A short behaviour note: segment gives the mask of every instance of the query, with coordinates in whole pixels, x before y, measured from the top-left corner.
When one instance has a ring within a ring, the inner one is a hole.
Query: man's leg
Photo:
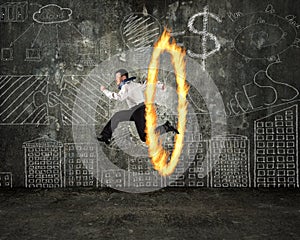
[[[145,114],[145,105],[144,105],[140,107],[135,111],[134,111],[130,120],[134,121],[141,141],[145,142],[146,140],[146,136],[145,129],[146,125]],[[171,131],[177,134],[179,134],[178,130],[174,127],[173,127],[169,121],[165,121],[167,122],[162,125],[158,126],[155,131],[161,135]]]
[[[132,115],[132,110],[128,109],[130,110],[123,110],[115,113],[108,122],[103,129],[101,133],[101,137],[105,139],[110,140],[112,136],[112,134],[117,127],[120,122],[129,121]],[[101,141],[99,138],[97,139]]]
[[[143,106],[138,107],[133,113],[130,120],[135,122],[136,128],[138,133],[141,140],[141,141],[145,142],[146,140],[145,125],[146,127],[145,112],[145,105],[141,105]]]

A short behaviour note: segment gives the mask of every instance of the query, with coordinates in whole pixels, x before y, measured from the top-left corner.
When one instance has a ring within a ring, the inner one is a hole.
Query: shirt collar
[[[134,80],[135,79],[137,78],[135,77],[132,77],[128,78],[124,80],[119,84],[118,88],[120,91],[122,87],[126,84]]]

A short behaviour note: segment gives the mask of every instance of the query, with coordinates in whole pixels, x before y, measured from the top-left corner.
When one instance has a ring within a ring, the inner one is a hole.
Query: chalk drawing
[[[75,31],[81,35],[81,39],[77,40],[76,43],[76,48],[79,56],[79,60],[76,63],[77,67],[81,68],[82,71],[85,67],[92,67],[97,65],[97,62],[94,60],[99,57],[94,56],[97,54],[97,43],[84,36],[79,30],[78,28],[71,23],[69,23],[69,27],[70,25]]]
[[[96,66],[97,64],[97,63],[91,56],[87,54],[88,55],[81,55],[80,59],[78,63],[79,64],[82,66],[91,67]]]
[[[164,185],[164,181],[163,177],[158,174],[158,172],[153,169],[149,158],[137,157],[135,158],[129,157],[128,162],[128,170],[130,171],[128,185],[129,183],[129,187],[163,187]]]
[[[168,10],[167,14],[166,19],[170,19],[175,22],[177,18],[176,14],[176,10],[177,11],[179,6],[179,2],[177,1],[168,5]]]
[[[64,146],[64,186],[69,187],[98,187],[98,182],[91,172],[94,172],[94,168],[98,169],[97,168],[97,153],[96,149],[97,145],[88,143],[77,144],[71,143],[65,143]]]
[[[26,28],[24,32],[23,32],[14,40],[10,42],[9,48],[2,48],[1,51],[1,60],[4,61],[13,60],[13,48],[14,44],[22,38],[27,32],[29,33],[31,29],[34,29],[34,23],[32,23]],[[41,59],[41,52],[39,48],[38,47],[32,48],[34,47],[39,36],[43,28],[43,25],[41,25],[39,29],[37,34],[31,44],[30,48],[25,48],[26,50],[26,56],[25,61],[40,61]]]
[[[99,89],[97,89],[95,84],[99,84],[99,82],[103,81],[96,76],[74,75],[64,75],[62,81],[64,86],[58,94],[55,92],[49,92],[48,98],[48,102],[50,107],[54,107],[58,104],[60,104],[62,113],[62,120],[64,125],[71,125],[74,119],[74,123],[81,124],[86,124],[91,123],[95,124],[97,121],[94,116],[89,113],[93,111],[99,116],[107,120],[108,116],[108,110],[104,106],[109,104],[107,98],[103,97]],[[94,99],[99,99],[99,96],[102,103],[98,104],[96,109],[88,103],[96,100]],[[74,104],[81,109],[82,112],[78,113],[72,113],[72,111]],[[87,97],[84,99],[78,99],[77,103],[74,102],[77,95],[79,90],[81,95]],[[81,87],[80,83],[84,81],[86,82],[86,87]],[[85,107],[79,106],[84,104]],[[84,119],[88,118],[88,122]]]
[[[96,54],[96,44],[91,40],[85,37],[82,39],[77,41],[77,50],[79,55],[85,55],[89,54],[92,55]]]
[[[280,16],[273,14],[270,6],[266,8],[269,10],[269,11],[246,14],[240,17],[234,22],[235,26],[232,27],[236,29],[237,34],[234,38],[234,49],[242,56],[247,59],[267,59],[272,56],[278,55],[285,51],[290,47],[291,47],[296,38],[297,34],[296,30],[294,26],[290,24],[288,20]]]
[[[203,174],[201,170],[206,171],[206,168],[202,167],[203,161],[201,161],[205,158],[200,159],[200,155],[197,156],[198,148],[205,147],[201,144],[202,138],[197,120],[195,116],[189,115],[187,117],[187,122],[189,122],[189,127],[186,129],[184,142],[186,147],[183,154],[181,154],[180,159],[174,172],[172,175],[165,177],[166,185],[178,187],[191,186],[208,186],[205,178],[206,174]],[[166,138],[164,142],[163,141],[163,146],[166,151],[172,152],[174,147],[174,138]],[[168,118],[176,125],[178,118],[176,115],[169,115]],[[206,156],[206,152],[202,154],[204,154],[204,158]],[[201,151],[201,149],[198,150]]]
[[[36,12],[33,15],[33,20],[38,23],[45,24],[54,24],[66,22],[70,21],[72,14],[72,10],[69,8],[63,8],[55,4],[49,4],[42,7]]]
[[[118,188],[123,188],[127,187],[128,183],[128,179],[125,178],[125,170],[107,170],[101,172],[101,184],[102,182],[105,186],[113,188],[117,187]]]
[[[21,75],[19,76],[0,76],[0,97],[1,101],[0,108],[1,106],[0,115],[0,125],[30,124],[48,124],[46,117],[48,115],[47,102],[41,100],[40,96],[44,96],[43,95],[47,89],[48,76]]]
[[[202,137],[199,125],[196,117],[192,115],[188,115],[187,118],[188,123],[189,121],[190,127],[191,128],[186,129],[185,133],[185,137],[184,142],[198,142],[202,140]],[[177,116],[173,116],[173,120],[176,124],[178,119]]]
[[[242,12],[238,12],[232,13],[230,10],[227,14],[227,15],[232,22],[234,22],[239,18],[244,15]]]
[[[204,12],[200,12],[192,16],[189,20],[187,26],[190,32],[191,33],[202,36],[201,37],[202,53],[196,53],[193,51],[189,49],[187,49],[187,53],[190,57],[194,58],[198,58],[201,59],[201,65],[203,69],[204,71],[205,69],[206,59],[210,56],[219,51],[221,46],[216,36],[209,32],[208,31],[207,26],[208,28],[208,21],[210,17],[220,23],[223,21],[215,14],[209,12],[209,8],[207,4],[202,11]],[[195,21],[198,17],[202,17],[203,19],[203,28],[202,30],[198,30],[194,25],[195,25]],[[214,42],[215,46],[215,48],[209,51],[208,52],[207,41],[210,40]],[[185,35],[187,31],[185,30],[183,31],[182,31],[171,33],[172,36],[181,36]],[[185,38],[189,38],[192,36],[185,36]]]
[[[63,144],[46,136],[29,141],[23,143],[25,163],[25,188],[57,188],[63,186],[62,175],[62,152]]]
[[[292,46],[299,48],[300,48],[300,39],[298,38],[296,38]]]
[[[103,61],[110,58],[114,53],[112,52],[117,52],[117,50],[119,47],[121,51],[121,47],[119,46],[115,46],[112,44],[118,42],[115,32],[113,32],[111,33],[101,37],[98,42],[97,45],[97,52],[99,56],[100,61]]]
[[[84,37],[82,40],[78,40],[76,46],[77,44],[77,48],[78,54],[80,57],[78,64],[79,64],[83,66],[93,66],[97,65],[96,61],[93,59],[95,54],[96,54],[96,43],[87,38]]]
[[[167,182],[169,182],[169,186],[179,187],[183,187],[185,186],[186,176],[182,173],[186,172],[184,171],[189,167],[189,163],[187,166],[187,161],[184,160],[184,154],[181,154],[179,158],[179,161],[172,175],[165,177]],[[174,143],[165,143],[163,146],[165,150],[170,151],[172,151],[174,148]]]
[[[247,136],[237,135],[228,135],[226,136],[218,136],[211,139],[211,163],[215,163],[214,169],[211,172],[211,187],[251,187],[250,176],[250,159],[249,142]]]
[[[38,48],[26,48],[26,56],[25,61],[41,61],[41,50]]]
[[[162,29],[160,22],[156,18],[149,14],[142,13],[131,13],[124,18],[121,24],[120,29],[122,39],[124,43],[129,49],[133,48],[139,51],[143,51],[144,48],[151,47],[160,35]]]
[[[14,22],[23,22],[27,19],[28,15],[28,2],[24,1],[25,2],[8,2],[0,5],[0,22],[7,22],[5,23]]]
[[[34,23],[33,23],[27,28],[26,28],[24,32],[20,34],[17,38],[10,43],[10,47],[12,47],[14,44],[16,42],[24,35],[32,28],[34,27]]]
[[[221,22],[222,22],[220,18],[216,15],[209,12],[208,6],[204,6],[204,12],[201,12],[194,15],[189,19],[188,26],[189,30],[194,33],[202,36],[202,49],[203,53],[202,54],[191,52],[193,51],[189,50],[187,52],[189,56],[197,58],[201,58],[202,62],[202,66],[204,70],[205,68],[205,60],[220,49],[220,44],[216,37],[212,34],[208,32],[207,33],[208,17],[212,18],[220,23]],[[199,17],[199,16],[203,17],[203,29],[200,31],[194,27],[194,23],[197,17]],[[212,51],[207,52],[207,39],[214,41],[215,45],[215,49],[211,50]]]
[[[59,26],[58,24],[55,24],[56,34],[55,33],[56,37],[56,45],[58,49],[60,49],[59,36],[59,28],[58,30]]]
[[[29,25],[21,34],[11,41],[9,47],[11,50],[8,50],[8,48],[3,48],[1,56],[1,61],[6,61],[13,60],[12,54],[12,48],[17,42],[23,38],[32,39],[31,44],[24,49],[26,52],[26,56],[25,61],[41,61],[42,57],[41,45],[45,46],[48,43],[55,43],[55,47],[56,51],[55,58],[58,59],[61,48],[61,43],[59,39],[64,36],[66,31],[70,34],[68,36],[80,35],[81,38],[83,38],[83,42],[86,43],[86,37],[70,22],[72,14],[72,10],[69,8],[63,8],[55,4],[49,4],[44,6],[40,7],[38,11],[34,13],[32,17],[34,22]],[[80,64],[84,64],[81,66],[95,66],[95,61],[89,56],[81,56]],[[67,29],[61,27],[62,23],[67,23]],[[49,34],[49,38],[45,37],[45,33]],[[60,31],[64,31],[63,35]],[[73,34],[74,30],[77,33]],[[69,41],[74,41],[73,39]],[[72,43],[75,45],[77,43]]]
[[[49,90],[48,84],[49,80],[49,76],[20,75],[18,76],[0,76],[0,108],[0,125],[17,125],[21,124],[42,125],[49,125],[49,108],[54,108],[60,105],[61,114],[61,118],[64,125],[71,125],[73,119],[76,124],[87,124],[86,118],[93,124],[97,122],[96,118],[92,116],[88,113],[92,110],[96,112],[96,116],[100,116],[106,121],[110,112],[105,106],[109,105],[108,101],[95,86],[95,84],[100,84],[104,81],[99,76],[71,75],[64,75],[62,79],[62,87],[58,92]],[[72,115],[72,110],[75,103],[82,110],[81,114],[73,113]],[[77,95],[78,91],[88,99],[78,99],[77,103],[74,102]],[[96,109],[89,104],[90,101],[96,101],[95,98],[100,101]],[[86,87],[82,88],[80,87],[81,81],[87,81]],[[86,104],[84,108],[78,105],[82,104]]]
[[[298,148],[298,137],[299,139],[298,130],[298,105],[292,105],[292,106],[281,110],[254,121],[254,187],[299,187]]]
[[[300,28],[300,24],[294,20],[297,18],[295,15],[287,15],[285,18],[289,23],[291,25],[297,29],[298,29]]]
[[[36,42],[44,26],[45,25],[43,25],[39,26],[39,28],[37,34],[31,44],[31,47],[34,47],[35,46],[35,42]]]
[[[33,41],[32,40],[31,46],[30,48],[26,48],[26,56],[25,61],[40,61],[41,59],[41,50],[37,47],[33,48],[43,27],[42,25],[39,29],[37,34]],[[32,23],[24,32],[13,41],[10,44],[10,48],[2,48],[1,51],[1,59],[2,61],[6,61],[13,60],[13,48],[12,48],[15,42],[17,42],[33,25]]]
[[[1,60],[4,61],[9,61],[13,60],[13,49],[11,48],[1,48]]]
[[[134,60],[136,51],[132,50],[132,51],[126,52],[127,58],[127,62],[125,64],[119,60],[118,56],[116,56],[109,61],[101,63],[101,65],[93,71],[93,76],[98,74],[98,72],[105,72],[109,78],[103,78],[107,81],[103,85],[110,88],[115,85],[112,81],[108,80],[112,78],[114,69],[117,65],[121,68],[126,65],[127,67],[132,66],[133,71],[145,71],[146,67],[140,67],[142,62],[143,61],[135,62],[131,66],[129,62]],[[113,182],[114,182],[115,174],[118,168],[120,170],[120,167],[114,164],[116,158],[112,155],[106,145],[98,143],[100,147],[98,149],[98,163],[99,171],[102,172],[110,170],[111,175],[108,174],[108,176],[105,180],[109,180],[109,175]],[[181,177],[187,169],[190,163],[189,161],[190,159],[195,160],[192,157],[193,152],[196,153],[197,143],[193,145],[189,144],[191,149],[190,151],[186,148],[189,147],[185,145],[181,156],[188,156],[189,159],[180,159],[180,162],[183,163],[183,166],[179,164],[174,174],[175,175],[165,181],[167,186],[168,181],[172,182],[176,181],[178,177]],[[172,113],[176,111],[176,99],[171,98],[173,95],[176,96],[176,90],[171,87],[168,94],[169,98],[164,103],[162,100],[162,105],[167,107]],[[194,128],[197,134],[191,135],[191,141],[198,139],[201,141],[201,135],[199,132],[200,128],[196,127],[194,121],[187,121],[187,131],[194,132],[189,128],[193,129]],[[99,120],[95,130],[100,130],[100,131],[95,131],[90,132],[86,131],[85,139],[91,139],[91,141],[97,141],[95,137],[95,132],[99,134],[103,126],[104,125],[103,121]],[[73,128],[73,137],[75,142],[78,141],[79,143],[84,142],[84,140],[80,140],[83,136],[80,132],[77,136],[76,129],[77,128]],[[122,172],[120,176],[121,177],[124,175],[126,179],[129,179],[130,183],[130,186],[134,186],[132,184],[131,178],[128,177],[129,172],[125,171],[121,171]],[[192,107],[190,105],[189,109],[189,113],[195,117],[195,114]],[[73,112],[79,113],[82,110],[77,107],[73,107]],[[163,70],[162,74],[172,72],[167,69],[162,68],[161,70]],[[201,68],[201,65],[197,62],[197,69],[205,73]],[[139,187],[138,190],[132,187],[133,191],[142,191],[143,187]],[[113,111],[118,106],[117,102],[112,105]],[[208,171],[210,170],[207,164],[203,164]],[[200,73],[197,73],[193,79],[197,79]],[[174,185],[186,185],[181,183],[174,183]],[[214,116],[211,116],[210,120],[213,122]],[[81,96],[79,98],[86,99],[86,96]],[[120,104],[124,108],[128,107],[121,103]],[[171,122],[176,125],[176,121],[169,121]],[[207,104],[209,108],[212,104]],[[213,98],[218,97],[214,94]],[[173,111],[173,106],[175,107],[175,111]],[[227,123],[222,121],[223,125]],[[95,84],[95,86],[99,86],[99,84]],[[91,101],[91,105],[95,104]],[[214,131],[212,126],[211,131]],[[120,152],[124,149],[119,149]],[[194,178],[193,175],[189,177]],[[105,68],[101,68],[102,65]],[[197,72],[196,70],[191,72]],[[174,90],[175,94],[172,94]],[[213,104],[216,104],[215,100]],[[147,188],[146,191],[150,191]],[[202,78],[200,76],[200,81]],[[82,85],[85,83],[83,81]],[[206,89],[211,89],[210,87]],[[158,101],[158,106],[160,103]],[[196,119],[201,119],[200,117]],[[114,186],[114,183],[111,185]],[[196,123],[199,121],[195,121]],[[82,132],[82,130],[79,131]]]
[[[275,10],[272,4],[268,4],[265,10],[266,13],[269,13],[274,14],[275,12]]]
[[[239,91],[235,93],[235,97],[229,101],[229,108],[230,112],[234,115],[245,114],[243,113],[254,111],[258,109],[263,109],[268,108],[272,106],[276,106],[282,103],[290,102],[299,98],[299,90],[294,86],[281,80],[280,81],[274,80],[275,77],[270,75],[271,68],[275,68],[279,67],[278,64],[282,64],[281,60],[270,63],[265,70],[260,70],[257,72],[255,74],[252,82],[243,85],[243,91]],[[268,99],[264,98],[264,96],[269,95]]]
[[[209,185],[209,177],[206,166],[208,165],[209,158],[205,157],[207,156],[207,151],[209,151],[208,141],[200,140],[192,142],[186,144],[189,144],[187,157],[192,161],[188,169],[185,174],[186,175],[187,183],[186,185],[192,187],[208,187]]]
[[[12,173],[10,172],[0,172],[0,188],[12,188],[13,186]]]

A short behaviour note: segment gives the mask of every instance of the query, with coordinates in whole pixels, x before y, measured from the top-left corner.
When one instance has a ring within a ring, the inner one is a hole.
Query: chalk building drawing
[[[184,156],[184,158],[188,158],[188,161],[190,164],[183,177],[186,186],[197,187],[207,187],[209,183],[209,178],[207,175],[207,168],[208,160],[206,156],[209,150],[207,141],[202,140],[202,135],[196,117],[192,115],[188,115],[187,120],[191,127],[185,131],[185,139],[184,141],[187,146],[187,156]],[[177,118],[175,121],[177,122]]]
[[[187,115],[188,128],[186,129],[184,137],[184,142],[186,146],[186,150],[185,153],[182,153],[176,168],[172,175],[166,177],[167,185],[172,186],[178,187],[189,186],[207,186],[205,169],[201,167],[203,166],[205,159],[206,145],[201,145],[202,141],[202,137],[197,120],[197,118],[193,115]],[[164,149],[171,154],[174,148],[174,143],[173,139],[167,139],[163,144]],[[168,119],[176,126],[178,119],[177,115],[168,114],[167,120]],[[202,147],[203,155],[197,155],[198,147],[200,146]]]
[[[101,183],[103,183],[106,187],[117,188],[123,188],[127,187],[127,183],[128,179],[125,178],[125,170],[106,170],[101,172]]]
[[[181,154],[177,165],[174,171],[171,175],[166,177],[166,179],[168,186],[181,187],[185,186],[185,183],[186,177],[184,174],[185,171],[188,167],[188,162],[187,164],[185,160],[183,154]],[[166,151],[172,152],[174,148],[174,143],[165,143],[163,146]]]
[[[12,188],[12,173],[10,172],[0,172],[0,188]]]
[[[25,162],[25,187],[30,188],[55,188],[62,187],[62,150],[63,144],[55,140],[51,139],[47,137],[43,137],[28,141],[23,143]]]
[[[208,162],[209,158],[206,157],[209,150],[208,141],[204,141],[202,140],[197,142],[189,143],[188,152],[188,157],[193,159],[190,159],[191,163],[186,173],[185,173],[187,180],[187,186],[194,187],[208,187],[209,185],[209,176],[207,170]],[[196,150],[194,146],[198,145],[198,149]],[[195,151],[197,151],[196,155],[194,150]]]
[[[185,131],[184,142],[198,142],[202,140],[202,137],[200,129],[197,121],[197,117],[193,115],[188,115],[187,118],[187,122],[188,122],[190,127]],[[174,116],[172,120],[173,121],[176,123],[178,122],[178,117],[176,116]]]
[[[287,108],[269,115],[260,119],[254,121],[254,181],[254,187],[299,187],[298,162],[298,105],[294,105]]]
[[[97,180],[97,175],[95,179],[92,173],[97,168],[97,164],[96,145],[87,143],[76,144],[72,143],[65,143],[64,146],[64,173],[65,171],[64,177],[65,187],[71,187],[75,186],[80,187],[98,187]]]
[[[0,22],[23,22],[27,19],[28,15],[28,3],[24,1],[25,2],[8,2],[0,5]]]
[[[211,161],[210,161],[212,169],[211,173],[211,187],[250,187],[250,173],[249,142],[247,136],[235,135],[228,135],[226,136],[217,136],[211,139],[211,145]]]
[[[153,170],[151,166],[150,159],[148,158],[136,157],[138,158],[132,158],[128,159],[128,170],[130,171],[129,175],[129,186],[132,187],[163,187],[163,177],[159,175],[157,171]],[[131,186],[130,184],[134,184]]]

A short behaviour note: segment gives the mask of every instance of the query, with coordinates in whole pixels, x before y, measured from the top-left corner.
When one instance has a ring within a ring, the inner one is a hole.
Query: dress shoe
[[[110,145],[110,139],[107,138],[101,135],[98,137],[97,136],[97,140],[101,142],[103,142],[108,145],[109,143]]]
[[[171,131],[177,134],[179,134],[178,130],[174,127],[173,127],[169,121],[166,121],[166,123],[164,125],[166,132],[170,132]]]

